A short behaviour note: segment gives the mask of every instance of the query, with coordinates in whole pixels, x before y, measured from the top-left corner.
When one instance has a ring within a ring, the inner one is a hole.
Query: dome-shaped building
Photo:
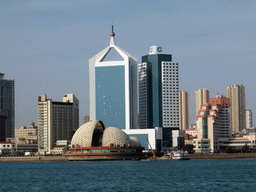
[[[132,142],[132,146],[139,147],[141,146],[140,140],[136,137],[130,137],[130,139]]]
[[[84,147],[101,146],[102,144],[102,138],[105,127],[102,121],[96,120],[98,121],[91,121],[84,124],[76,131],[72,138],[71,143],[71,147],[73,148]]]
[[[91,121],[84,124],[76,131],[71,141],[71,147],[69,153],[63,155],[68,159],[66,160],[120,160],[141,159],[146,158],[142,151],[145,147],[142,147],[138,138],[134,137],[129,137],[125,132],[120,129],[113,127],[107,127],[106,130],[102,121],[97,120],[95,121]]]
[[[103,134],[103,139],[102,146],[104,147],[108,146],[117,147],[131,146],[132,142],[127,134],[123,131],[117,128],[113,127],[107,127]]]

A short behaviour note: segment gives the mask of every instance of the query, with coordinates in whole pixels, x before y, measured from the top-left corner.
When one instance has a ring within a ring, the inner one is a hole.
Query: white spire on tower
[[[110,41],[110,45],[115,45],[115,39],[114,38],[115,34],[113,30],[113,17],[112,19],[112,31],[110,35],[111,37]]]

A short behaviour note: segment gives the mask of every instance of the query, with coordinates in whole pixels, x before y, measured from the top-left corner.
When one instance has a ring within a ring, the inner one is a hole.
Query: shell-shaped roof
[[[132,140],[132,145],[135,147],[140,147],[141,145],[140,140],[136,137],[130,137],[131,142]]]
[[[79,129],[77,130],[72,138],[71,142],[71,146],[74,147],[91,147],[92,143],[93,135],[95,129],[103,130],[101,131],[103,132],[105,128],[103,122],[99,120],[94,120],[96,121],[91,121],[86,123],[79,127]]]
[[[121,146],[119,147],[126,146],[131,146],[132,144],[132,142],[127,134],[123,131],[117,128],[113,127],[107,127],[103,133],[103,138],[102,145],[103,147],[112,146]]]

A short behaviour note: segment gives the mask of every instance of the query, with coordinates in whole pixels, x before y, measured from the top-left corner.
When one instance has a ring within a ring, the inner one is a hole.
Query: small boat
[[[173,160],[189,160],[190,158],[189,159],[187,151],[181,151],[177,150],[179,151],[173,151],[171,154]]]

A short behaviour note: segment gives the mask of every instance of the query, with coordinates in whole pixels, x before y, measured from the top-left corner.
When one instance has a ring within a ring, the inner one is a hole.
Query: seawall
[[[40,156],[42,157],[36,156],[27,156],[29,157],[24,156],[21,156],[17,157],[0,157],[0,162],[51,162],[49,161],[53,162],[60,161],[65,161],[64,157],[62,156]]]
[[[21,157],[0,157],[0,162],[57,162],[66,161],[64,157],[65,156],[40,156],[42,157],[36,156],[27,156],[29,157],[23,156],[19,156]],[[187,156],[191,159],[226,159],[245,158],[256,158],[256,153],[236,153],[232,154],[221,153],[217,154],[190,154]],[[171,159],[171,156],[165,156],[161,157],[158,157],[158,160],[167,160]]]
[[[256,153],[235,153],[231,154],[223,153],[219,153],[217,154],[189,154],[189,158],[192,159],[226,159],[243,158],[256,158]]]

